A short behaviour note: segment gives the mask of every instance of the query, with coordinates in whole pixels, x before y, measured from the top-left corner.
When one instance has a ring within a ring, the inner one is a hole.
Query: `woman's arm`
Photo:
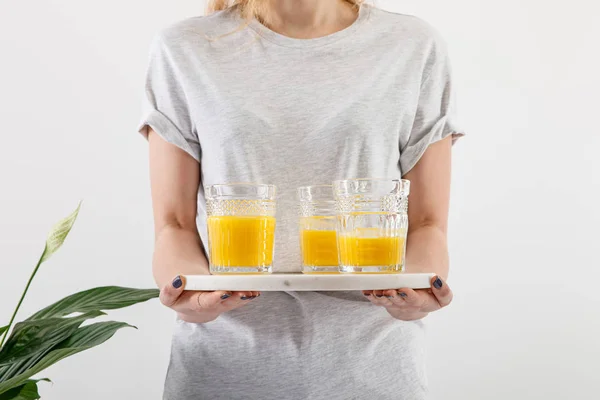
[[[165,141],[151,130],[148,137],[150,149],[150,171],[154,219],[155,223],[155,249],[153,263],[153,272],[155,280],[160,287],[167,285],[178,274],[209,274],[208,264],[196,226],[197,202],[198,189],[200,184],[200,167],[197,161],[181,149]]]
[[[444,279],[448,277],[449,262],[447,244],[447,226],[450,190],[451,162],[451,153],[452,140],[450,136],[442,140],[430,145],[414,168],[403,177],[411,181],[411,189],[409,197],[409,228],[407,240],[406,262],[407,272],[416,273],[420,272],[429,273],[433,272]]]
[[[157,134],[149,128],[150,162],[150,171],[155,227],[155,251],[153,261],[153,275],[161,291],[160,298],[162,303],[176,311],[182,320],[195,323],[205,323],[216,319],[220,314],[242,306],[259,295],[259,292],[234,292],[222,291],[208,292],[184,291],[184,278],[180,275],[193,274],[209,274],[208,264],[196,226],[197,196],[200,180],[200,167],[197,161],[183,150],[165,141]]]
[[[450,171],[452,138],[448,137],[429,146],[414,168],[403,177],[411,181],[411,192],[409,198],[409,230],[407,240],[406,263],[407,272],[416,273],[437,273],[432,280],[432,288],[428,290],[415,290],[408,288],[393,290],[363,292],[374,304],[386,307],[387,311],[395,318],[407,321],[422,319],[429,313],[448,305],[452,299],[452,292],[445,282],[448,273],[449,263],[447,245],[447,224],[450,188]]]

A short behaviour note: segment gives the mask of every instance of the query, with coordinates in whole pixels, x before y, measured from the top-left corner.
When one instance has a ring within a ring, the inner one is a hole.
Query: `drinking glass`
[[[210,271],[214,274],[236,273],[241,274],[260,274],[271,273],[274,253],[274,241],[276,222],[275,216],[276,206],[276,187],[272,185],[249,183],[232,183],[207,186],[205,190],[207,206],[207,221],[208,231]]]
[[[340,271],[347,273],[403,273],[408,225],[408,197],[411,183],[407,180],[363,179],[336,180],[333,185],[336,201],[338,246],[340,257]]]
[[[339,273],[339,264],[337,244],[336,224],[335,201],[333,195],[333,189],[331,185],[317,185],[298,188],[298,197],[300,208],[300,241],[302,257],[302,272],[316,274]]]

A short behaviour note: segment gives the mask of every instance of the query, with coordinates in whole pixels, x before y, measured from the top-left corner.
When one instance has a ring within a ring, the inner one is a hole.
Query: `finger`
[[[192,310],[197,311],[213,311],[222,303],[228,300],[231,296],[229,292],[225,291],[216,291],[212,292],[197,292],[190,300],[190,306]]]
[[[397,307],[406,307],[407,305],[406,301],[405,300],[406,295],[402,292],[399,293],[397,290],[386,290],[384,294],[385,294],[386,298],[389,299],[392,304]],[[401,296],[400,294],[401,293],[405,296]]]
[[[223,305],[225,307],[225,311],[229,311],[243,306],[250,303],[251,300],[255,298],[252,292],[241,291],[237,291],[232,293],[231,297],[224,302]]]
[[[381,290],[373,290],[371,294],[370,299],[373,303],[377,305],[381,305],[381,300],[383,297],[383,291]]]
[[[379,301],[379,299],[375,297],[375,295],[371,293],[366,293],[365,296],[371,303],[375,305],[380,306]]]
[[[231,298],[233,296],[233,292],[229,291],[218,291],[218,292],[220,295],[221,302],[223,303],[227,300]]]
[[[369,297],[369,296],[373,295],[373,291],[371,290],[363,290],[362,292],[365,297]]]
[[[243,291],[241,292],[236,292],[239,294],[239,298],[244,301],[248,301],[253,299],[256,297],[252,291]]]
[[[431,283],[432,287],[432,293],[435,297],[439,303],[440,307],[444,307],[450,304],[453,298],[453,294],[451,290],[447,284],[443,280],[443,279],[438,276],[433,278]]]
[[[419,309],[422,307],[425,302],[422,296],[421,296],[414,290],[410,288],[403,288],[398,290],[399,296],[403,297],[404,300],[407,306]],[[403,293],[407,296],[404,296],[400,293]]]
[[[384,298],[378,300],[379,304],[384,307],[391,307],[394,305],[391,300],[386,297],[382,297]]]
[[[406,292],[404,290],[400,289],[401,290],[396,290],[396,294],[394,298],[394,301],[398,304],[404,306],[408,306],[408,304],[406,301],[406,300],[408,296]]]
[[[375,304],[379,306],[387,307],[392,306],[392,302],[386,297],[385,298],[384,291],[382,290],[375,290],[374,292],[373,290],[373,295],[369,296],[370,301]]]
[[[184,293],[185,283],[185,278],[179,275],[174,278],[172,282],[166,285],[161,289],[159,297],[162,304],[168,307],[172,307],[176,303],[180,297]]]

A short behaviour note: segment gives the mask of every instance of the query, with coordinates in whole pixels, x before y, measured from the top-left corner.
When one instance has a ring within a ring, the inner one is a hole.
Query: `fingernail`
[[[252,297],[243,296],[242,295],[241,300],[250,300],[251,298]]]
[[[382,295],[377,294],[379,295],[374,295],[378,298],[382,298],[384,296]]]
[[[183,284],[183,282],[180,276],[178,276],[173,280],[172,285],[175,289],[179,289]]]
[[[370,293],[366,293],[365,292],[364,296],[368,297],[372,295]]]
[[[389,299],[393,299],[395,297],[391,296],[385,296]]]
[[[433,285],[436,289],[440,289],[442,288],[443,284],[442,280],[438,277],[433,283]]]
[[[232,296],[229,294],[225,294],[221,296],[221,299],[224,300],[229,298],[230,297]]]
[[[407,294],[403,292],[400,292],[398,293],[400,297],[405,298],[407,297]]]

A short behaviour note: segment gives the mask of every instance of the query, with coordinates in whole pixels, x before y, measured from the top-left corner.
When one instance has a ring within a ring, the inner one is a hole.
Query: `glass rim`
[[[302,186],[298,187],[296,191],[298,197],[298,201],[302,202],[325,203],[335,203],[334,186],[331,184],[317,184],[319,185]],[[309,198],[304,197],[308,196]]]
[[[261,201],[273,201],[277,198],[278,190],[276,186],[271,184],[267,184],[246,182],[234,182],[230,183],[223,183],[204,186],[204,194],[207,202],[217,200],[244,200],[242,199]]]
[[[230,183],[223,183],[207,185],[205,186],[206,188],[215,187],[213,188],[222,187],[259,187],[264,188],[275,189],[278,187],[277,186],[273,184],[269,184],[250,182],[234,182]]]
[[[301,186],[297,188],[298,193],[299,192],[303,190],[312,189],[322,189],[331,188],[333,191],[333,184],[316,184],[318,185],[313,185]]]
[[[385,182],[396,182],[405,184],[410,182],[410,180],[406,179],[401,179],[403,178],[397,179],[375,178],[351,178],[347,179],[335,180],[334,183],[349,182],[364,181]]]
[[[334,195],[336,199],[343,198],[350,196],[369,197],[379,197],[382,199],[391,196],[397,196],[406,197],[409,195],[411,185],[410,180],[404,179],[364,178],[353,178],[351,179],[337,180],[333,182],[334,188]]]

